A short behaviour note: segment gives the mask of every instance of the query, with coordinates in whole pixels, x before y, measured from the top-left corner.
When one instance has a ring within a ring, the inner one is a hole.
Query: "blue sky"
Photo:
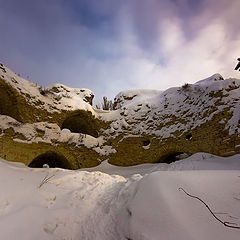
[[[174,86],[179,86],[187,82],[192,83],[218,72],[225,77],[239,77],[240,73],[233,70],[236,63],[236,58],[240,56],[240,23],[239,19],[240,5],[240,0],[43,0],[39,1],[29,0],[0,0],[0,60],[14,71],[36,83],[45,86],[57,83],[62,83],[71,87],[83,87],[91,89],[98,100],[104,95],[113,98],[119,92],[126,89],[139,88],[165,89]]]

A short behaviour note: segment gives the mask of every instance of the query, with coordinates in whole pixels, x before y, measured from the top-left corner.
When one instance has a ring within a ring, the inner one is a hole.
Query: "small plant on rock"
[[[190,84],[186,83],[180,88],[184,91],[189,91],[190,89]]]
[[[101,108],[104,110],[113,110],[113,104],[112,100],[108,100],[106,96],[103,97],[103,103],[102,101],[101,106],[98,104],[97,104],[94,106],[98,109],[102,109]]]

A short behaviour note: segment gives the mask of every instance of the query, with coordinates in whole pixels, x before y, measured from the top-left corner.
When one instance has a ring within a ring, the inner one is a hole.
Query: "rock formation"
[[[107,159],[112,164],[126,166],[143,163],[172,162],[183,154],[188,155],[198,152],[206,152],[222,156],[229,156],[240,152],[240,79],[224,79],[218,74],[194,84],[186,84],[181,87],[171,88],[165,91],[151,90],[134,90],[121,92],[116,96],[113,111],[106,111],[95,109],[92,105],[93,93],[87,89],[73,89],[60,84],[44,89],[18,76],[2,64],[0,66],[0,157],[12,161],[18,161],[32,167],[41,167],[45,162],[51,167],[60,167],[72,169],[95,166]],[[67,128],[71,131],[63,131]]]

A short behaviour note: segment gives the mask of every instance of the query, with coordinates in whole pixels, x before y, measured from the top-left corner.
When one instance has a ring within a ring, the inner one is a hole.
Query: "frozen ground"
[[[202,199],[220,220],[230,222],[230,226],[240,226],[240,155],[226,158],[222,158],[204,153],[198,153],[186,159],[170,164],[146,164],[133,167],[121,167],[111,166],[106,161],[96,168],[74,171],[58,169],[31,169],[19,163],[12,163],[0,159],[0,239],[17,240],[40,239],[73,240],[77,239],[86,240],[158,240],[162,239],[167,240],[210,240],[214,239],[221,240],[240,240],[240,229],[227,228],[213,217],[202,202],[190,197],[178,188],[182,188],[189,193]]]

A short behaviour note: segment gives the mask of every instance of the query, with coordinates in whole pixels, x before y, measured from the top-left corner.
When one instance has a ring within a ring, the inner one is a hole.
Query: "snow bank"
[[[30,169],[26,167],[20,167],[0,161],[0,183],[1,187],[0,204],[0,239],[18,240],[47,239],[45,240],[54,239],[58,240],[62,239],[114,239],[116,232],[114,231],[115,225],[114,219],[119,209],[115,207],[111,209],[111,204],[113,204],[119,190],[126,181],[126,179],[120,176],[112,176],[97,172],[93,173],[63,170],[59,169]],[[43,184],[45,178],[50,178]]]
[[[235,240],[239,239],[240,233],[240,229],[231,229],[224,226],[214,218],[203,204],[197,200],[186,195],[183,191],[179,191],[180,187],[189,193],[199,197],[205,201],[219,218],[227,222],[231,222],[233,226],[240,226],[239,189],[240,180],[239,177],[240,171],[191,171],[187,172],[158,172],[150,174],[142,179],[137,186],[137,190],[125,208],[131,213],[126,224],[129,228],[128,239],[154,240],[161,239],[169,239],[200,240],[205,239],[209,240],[213,239],[224,240],[228,239]]]
[[[186,195],[180,188],[203,199],[220,219],[240,226],[240,210],[239,206],[240,196],[239,188],[240,184],[240,170],[210,170],[200,171],[196,168],[213,168],[240,169],[239,156],[218,159],[208,154],[201,153],[175,163],[182,168],[195,169],[195,171],[176,171],[177,167],[169,171],[160,171],[162,164],[148,164],[127,168],[112,166],[104,163],[109,175],[98,171],[89,172],[84,170],[40,169],[31,169],[20,163],[12,163],[0,159],[0,239],[19,240],[41,239],[52,240],[75,240],[79,239],[90,240],[121,240],[125,239],[146,240],[171,239],[198,240],[226,239],[239,240],[240,230],[227,228],[217,221],[213,217],[202,203]],[[117,167],[119,175],[115,175]],[[218,165],[218,160],[222,161]]]
[[[189,157],[182,160],[176,161],[169,164],[165,163],[153,164],[140,164],[135,166],[125,167],[116,166],[109,164],[107,160],[104,161],[96,167],[82,169],[90,172],[99,171],[103,172],[107,174],[114,174],[123,176],[127,178],[135,174],[139,174],[143,175],[158,171],[177,171],[196,170],[194,171],[203,170],[240,170],[240,153],[230,157],[221,157],[214,155],[206,153],[196,153]]]

